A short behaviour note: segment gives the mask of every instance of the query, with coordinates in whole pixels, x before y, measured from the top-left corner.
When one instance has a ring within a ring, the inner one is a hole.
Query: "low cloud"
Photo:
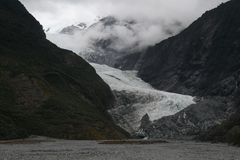
[[[97,39],[113,37],[117,37],[115,42],[110,46],[117,50],[129,49],[134,50],[138,49],[138,50],[150,45],[153,45],[166,38],[177,33],[184,28],[185,28],[197,18],[206,11],[218,6],[221,2],[225,2],[228,0],[147,0],[122,0],[120,1],[112,0],[40,0],[36,1],[30,0],[20,0],[35,17],[41,22],[45,29],[50,28],[48,36],[49,39],[61,47],[73,50],[73,51],[78,52],[88,48],[92,40]],[[128,20],[133,20],[137,23],[132,25],[130,29],[120,25],[103,29],[100,26],[86,32],[79,32],[73,35],[67,35],[57,34],[64,27],[82,22],[89,24],[94,23],[98,17],[105,17],[110,15],[113,16],[121,21]]]

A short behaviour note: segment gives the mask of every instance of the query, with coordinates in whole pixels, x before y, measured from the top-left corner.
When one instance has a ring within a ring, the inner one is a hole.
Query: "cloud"
[[[135,52],[141,50],[162,40],[167,37],[171,36],[180,31],[183,27],[181,23],[177,21],[173,21],[172,23],[165,23],[161,21],[159,23],[155,23],[149,24],[148,22],[140,21],[130,19],[120,20],[118,18],[116,24],[107,25],[100,21],[87,29],[88,30],[75,31],[74,34],[70,34],[48,33],[47,38],[61,47],[66,48],[72,50],[77,53],[86,51],[86,49],[93,49],[96,44],[97,40],[111,40],[111,43],[107,47],[108,49],[118,51],[116,52],[122,53],[126,52],[126,51],[130,53]]]
[[[113,15],[122,18],[129,17],[134,18],[140,20],[152,22],[152,21],[174,19],[180,19],[185,22],[189,22],[198,17],[205,11],[212,8],[217,6],[220,3],[228,0],[147,0],[123,0],[119,1],[113,0],[36,0],[20,0],[35,17],[46,27],[58,28],[62,27],[81,21],[90,22],[99,16],[104,17],[109,15]]]
[[[35,17],[41,22],[45,29],[51,28],[51,34],[47,35],[49,39],[61,47],[73,50],[73,51],[78,52],[89,46],[92,39],[101,38],[105,38],[113,35],[118,38],[116,42],[112,44],[112,47],[118,50],[131,48],[131,45],[138,44],[138,49],[157,43],[170,35],[165,32],[172,32],[172,34],[177,34],[181,29],[186,27],[202,14],[206,11],[215,7],[221,3],[228,0],[146,0],[123,0],[119,1],[115,0],[36,0],[38,1],[30,0],[20,0]],[[95,30],[88,31],[87,33],[78,33],[73,36],[55,34],[58,31],[64,27],[81,22],[89,24],[93,23],[97,17],[104,17],[111,15],[121,20],[132,19],[138,22],[132,26],[133,30],[130,30],[125,27],[117,25],[113,27],[102,30],[101,27],[96,27]]]

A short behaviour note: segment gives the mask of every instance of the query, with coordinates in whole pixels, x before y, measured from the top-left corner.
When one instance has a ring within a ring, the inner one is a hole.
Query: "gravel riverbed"
[[[227,144],[221,144],[199,143],[188,141],[170,141],[169,143],[149,144],[100,144],[96,141],[80,141],[58,140],[45,140],[43,141],[13,142],[10,143],[0,144],[0,160],[240,160],[240,148],[226,145]]]

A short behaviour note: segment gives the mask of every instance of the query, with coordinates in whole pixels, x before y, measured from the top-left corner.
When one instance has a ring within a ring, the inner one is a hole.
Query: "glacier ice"
[[[92,63],[91,65],[95,68],[96,71],[102,78],[111,88],[114,92],[117,100],[116,104],[113,108],[109,110],[110,115],[114,118],[115,123],[130,133],[135,133],[139,128],[141,124],[141,120],[144,115],[148,114],[151,121],[157,120],[165,116],[173,115],[182,110],[190,105],[195,103],[194,101],[194,97],[186,95],[182,95],[178,94],[161,91],[155,89],[150,85],[137,77],[137,71],[123,71],[118,69],[112,68],[106,65],[101,65]]]

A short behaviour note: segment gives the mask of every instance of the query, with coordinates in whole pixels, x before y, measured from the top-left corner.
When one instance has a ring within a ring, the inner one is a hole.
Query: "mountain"
[[[61,49],[47,40],[41,25],[27,11],[21,3],[17,0],[1,0],[0,3],[0,139],[24,138],[30,135],[36,135],[49,136],[58,138],[77,139],[105,139],[124,138],[129,135],[114,124],[106,111],[113,105],[114,99],[113,95],[109,87],[96,73],[95,69],[73,52]]]
[[[229,107],[227,103],[229,102],[225,99],[216,97],[214,98],[207,98],[195,104],[190,105],[174,115],[166,116],[162,118],[156,120],[151,123],[140,128],[140,129],[144,131],[144,135],[150,138],[171,138],[175,139],[175,138],[179,139],[186,138],[194,138],[198,136],[204,132],[208,132],[212,128],[224,122],[230,115],[227,111]]]
[[[181,115],[190,116],[190,119],[181,120],[181,116],[179,114],[172,117],[168,117],[160,121],[155,123],[155,126],[167,121],[170,123],[164,123],[166,128],[170,129],[172,126],[172,135],[182,133],[179,127],[186,131],[188,126],[195,127],[200,123],[204,122],[204,120],[199,119],[197,115],[201,110],[201,114],[205,113],[209,114],[207,119],[215,123],[215,125],[207,125],[208,127],[204,129],[205,125],[198,126],[199,132],[207,130],[227,120],[230,115],[238,110],[239,104],[236,100],[239,96],[240,86],[240,16],[240,1],[236,0],[231,0],[210,11],[208,11],[186,29],[179,34],[164,41],[148,49],[142,57],[145,63],[141,63],[138,74],[144,81],[148,82],[156,88],[162,90],[169,91],[201,97],[201,103],[191,107],[196,112]],[[214,117],[219,116],[220,111],[224,116],[220,116],[218,119],[210,120]],[[226,133],[236,125],[234,125],[223,131]],[[159,128],[159,132],[163,129]]]
[[[71,25],[61,30],[59,34],[70,35],[70,38],[65,41],[70,40],[73,38],[79,40],[72,43],[81,43],[87,41],[88,45],[83,47],[83,49],[79,49],[79,55],[85,59],[92,63],[105,64],[109,66],[121,69],[127,70],[134,69],[137,64],[139,57],[146,47],[147,43],[145,45],[145,38],[143,41],[142,31],[147,31],[151,30],[151,25],[131,19],[122,19],[112,16],[109,16],[102,18],[88,27],[84,27],[84,29],[79,29],[78,25]],[[182,29],[182,24],[177,21],[168,25],[163,23],[159,28],[163,33],[162,37],[167,37],[171,36],[176,33],[180,29]],[[81,47],[75,47],[76,49]],[[53,36],[53,41],[55,40]],[[58,41],[55,42],[58,43]]]
[[[235,97],[234,102],[235,100],[235,105],[238,107],[236,113],[232,114],[227,120],[220,124],[213,127],[197,136],[196,139],[204,141],[223,142],[227,142],[231,144],[240,146],[240,106],[239,108],[240,103],[239,98],[240,94],[238,92],[238,96]]]
[[[79,31],[83,31],[83,30],[87,29],[87,24],[83,23],[78,23],[80,24],[68,26],[64,28],[60,31],[61,34],[65,34],[72,35],[77,32]]]
[[[239,55],[240,42],[239,37],[240,33],[239,28],[240,24],[239,9],[238,11],[239,1],[234,0],[222,5],[215,9],[207,12],[179,35],[170,38],[153,47],[149,48],[144,57],[144,62],[141,66],[139,74],[144,80],[151,83],[155,88],[182,93],[190,93],[193,95],[197,95],[201,96],[212,95],[226,96],[233,95],[238,89],[239,84],[240,54]]]
[[[132,25],[136,25],[134,21],[122,20],[120,20],[112,16],[108,16],[103,18],[102,18],[84,30],[79,30],[78,27],[74,26],[70,26],[66,28],[65,28],[59,33],[69,33],[70,35],[74,33],[78,36],[81,36],[81,33],[85,35],[91,35],[91,33],[94,33],[94,37],[91,37],[91,39],[89,42],[89,46],[84,51],[80,51],[79,54],[81,56],[85,59],[92,63],[105,64],[114,67],[119,58],[123,57],[131,53],[130,48],[123,46],[123,48],[117,48],[117,45],[121,43],[122,39],[119,37],[118,33],[118,29],[124,30],[132,34],[134,34],[134,29],[133,31]],[[68,32],[62,32],[65,31],[68,30]],[[80,35],[77,34],[80,33]]]

